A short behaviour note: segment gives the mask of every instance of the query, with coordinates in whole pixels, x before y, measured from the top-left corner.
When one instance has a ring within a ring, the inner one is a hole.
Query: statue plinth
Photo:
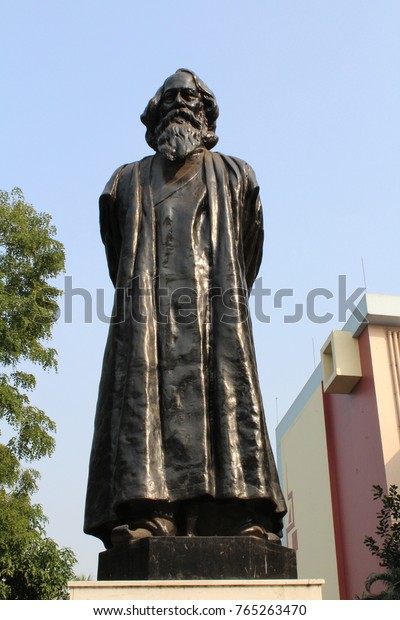
[[[131,580],[152,580],[251,579],[297,579],[296,556],[295,551],[277,544],[251,537],[211,536],[213,537],[154,537],[144,538],[133,543],[110,549],[99,554],[98,581]]]

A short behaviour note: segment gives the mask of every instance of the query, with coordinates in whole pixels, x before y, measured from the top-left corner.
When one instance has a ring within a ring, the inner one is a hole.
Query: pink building
[[[372,498],[372,485],[379,484],[386,490],[391,483],[400,486],[400,296],[371,295],[366,294],[359,305],[362,321],[353,314],[342,330],[331,333],[321,350],[321,361],[277,428],[277,457],[281,480],[289,509],[286,525],[286,544],[297,550],[299,578],[323,578],[327,581],[323,591],[325,599],[352,599],[363,592],[366,577],[372,572],[380,571],[379,562],[363,544],[365,535],[375,535],[379,505]]]

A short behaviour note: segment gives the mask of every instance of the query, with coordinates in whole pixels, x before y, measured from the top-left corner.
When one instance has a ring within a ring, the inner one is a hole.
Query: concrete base
[[[325,582],[321,579],[265,580],[205,580],[165,581],[125,581],[69,582],[71,600],[184,600],[322,600],[322,587]]]

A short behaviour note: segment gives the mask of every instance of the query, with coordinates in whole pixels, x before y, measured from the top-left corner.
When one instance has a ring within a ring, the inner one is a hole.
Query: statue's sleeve
[[[243,233],[242,237],[244,258],[246,267],[246,280],[249,293],[250,292],[259,270],[262,258],[264,234],[263,227],[263,217],[262,206],[259,194],[259,188],[254,171],[248,164],[245,164],[244,170],[245,176],[245,193],[243,215]]]
[[[118,184],[122,171],[125,166],[121,166],[114,173],[106,185],[104,190],[99,199],[100,215],[100,231],[102,240],[105,246],[106,254],[110,277],[115,287],[116,285],[121,245],[121,232],[119,218],[119,211],[117,197],[117,192]]]

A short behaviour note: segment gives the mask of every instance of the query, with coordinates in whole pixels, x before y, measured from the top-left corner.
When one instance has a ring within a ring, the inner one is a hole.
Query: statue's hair
[[[181,68],[174,73],[185,72],[191,74],[202,99],[207,123],[207,132],[203,139],[204,146],[209,150],[217,144],[218,138],[215,133],[216,127],[216,121],[219,115],[219,109],[214,94],[198,76],[190,70]],[[160,106],[164,92],[166,80],[151,100],[150,100],[140,118],[142,122],[146,127],[146,141],[152,149],[157,150],[157,146],[156,129],[160,121]]]

